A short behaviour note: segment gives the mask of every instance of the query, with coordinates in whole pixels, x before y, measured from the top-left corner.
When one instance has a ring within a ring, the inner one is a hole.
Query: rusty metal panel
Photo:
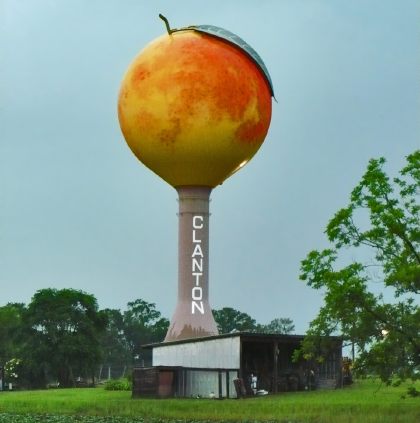
[[[159,377],[159,370],[155,368],[139,368],[133,370],[133,386],[132,393],[133,397],[148,396],[156,396],[158,391]]]

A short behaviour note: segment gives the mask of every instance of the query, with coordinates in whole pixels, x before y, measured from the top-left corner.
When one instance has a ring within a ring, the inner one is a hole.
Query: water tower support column
[[[208,299],[209,295],[209,207],[211,188],[198,186],[177,187],[179,199],[179,204],[178,275],[178,302],[164,342],[219,334],[213,316]]]

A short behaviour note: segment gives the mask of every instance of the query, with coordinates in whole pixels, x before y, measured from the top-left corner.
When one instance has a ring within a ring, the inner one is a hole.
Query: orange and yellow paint
[[[119,96],[118,111],[121,128],[128,145],[139,160],[174,187],[185,186],[202,186],[215,187],[250,160],[260,147],[267,133],[271,117],[271,92],[270,87],[261,70],[249,56],[238,47],[222,39],[203,33],[187,29],[159,37],[147,46],[134,60],[128,69],[122,83]]]

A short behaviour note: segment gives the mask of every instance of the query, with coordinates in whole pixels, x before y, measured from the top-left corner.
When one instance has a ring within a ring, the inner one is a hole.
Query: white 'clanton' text
[[[194,285],[191,292],[192,303],[191,304],[191,311],[193,315],[197,309],[201,314],[204,314],[203,295],[203,290],[201,284],[201,279],[203,275],[203,261],[204,257],[201,245],[201,239],[197,239],[197,230],[203,229],[204,224],[204,220],[203,216],[196,215],[193,216],[192,229],[192,241],[193,245],[192,262],[192,274],[194,282]]]

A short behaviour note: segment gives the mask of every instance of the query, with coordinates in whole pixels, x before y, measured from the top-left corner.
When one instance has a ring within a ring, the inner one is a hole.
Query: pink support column
[[[208,299],[209,293],[209,203],[211,188],[198,186],[186,186],[177,188],[179,200],[178,278],[178,302],[164,342],[219,334],[214,320]]]

